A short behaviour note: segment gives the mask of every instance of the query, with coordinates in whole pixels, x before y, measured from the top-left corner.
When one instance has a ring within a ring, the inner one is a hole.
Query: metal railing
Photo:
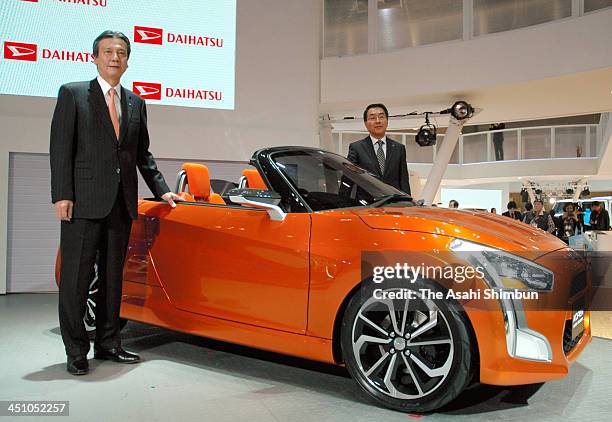
[[[459,165],[492,162],[543,159],[589,159],[598,158],[601,152],[601,140],[600,125],[594,124],[543,126],[488,131],[465,134],[461,135],[452,157],[450,163]],[[436,152],[444,141],[444,134],[438,134],[437,145],[432,147],[419,147],[414,140],[415,132],[395,132],[387,133],[389,137],[405,144],[407,151],[407,159],[409,163],[431,164],[435,160]],[[350,143],[367,136],[367,132],[355,131],[332,131],[336,153],[346,156],[348,152],[348,147]]]

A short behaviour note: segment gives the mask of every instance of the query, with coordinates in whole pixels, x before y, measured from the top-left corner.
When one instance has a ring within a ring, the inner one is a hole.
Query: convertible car
[[[500,385],[532,384],[562,378],[591,339],[588,293],[591,281],[587,262],[557,238],[519,222],[491,214],[424,206],[336,154],[313,148],[297,147],[276,147],[257,150],[238,184],[227,183],[220,192],[212,192],[207,167],[186,162],[177,179],[177,191],[184,200],[174,208],[152,198],[139,201],[139,219],[134,222],[125,266],[121,318],[294,356],[345,366],[366,396],[386,407],[407,412],[429,412],[451,401],[472,382]],[[453,268],[463,263],[483,270],[469,282],[458,282],[442,274],[421,272],[409,281],[386,273],[384,283],[372,277],[379,264],[392,268],[401,262],[419,266],[438,264]],[[525,300],[518,295],[470,297],[473,291],[538,293]],[[445,294],[453,289],[457,297]]]

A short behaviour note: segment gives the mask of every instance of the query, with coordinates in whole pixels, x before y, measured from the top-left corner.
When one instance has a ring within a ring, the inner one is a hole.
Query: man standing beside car
[[[351,162],[376,175],[384,182],[410,195],[409,177],[407,169],[406,150],[404,145],[387,137],[386,132],[388,124],[388,111],[384,104],[369,104],[363,114],[364,123],[369,132],[369,136],[361,140],[351,143],[349,147],[348,158]]]
[[[519,210],[518,211],[517,205],[515,201],[509,201],[507,205],[507,211],[502,213],[502,216],[504,216],[521,221],[523,218],[523,216]]]
[[[94,349],[96,359],[107,359],[122,363],[136,363],[141,358],[121,348],[119,311],[122,293],[123,268],[132,221],[137,218],[137,167],[153,193],[175,207],[174,200],[181,199],[170,191],[149,150],[146,108],[143,100],[120,85],[120,78],[127,69],[130,52],[130,40],[121,32],[105,31],[93,41],[93,54],[99,77],[90,81],[70,83],[60,88],[51,126],[50,146],[51,192],[57,218],[61,221],[60,251],[62,260],[59,289],[59,317],[61,333],[67,356],[67,371],[74,375],[83,375],[89,371],[87,356],[90,347],[87,333],[83,323],[91,272],[98,253],[99,283],[96,311],[96,334]]]

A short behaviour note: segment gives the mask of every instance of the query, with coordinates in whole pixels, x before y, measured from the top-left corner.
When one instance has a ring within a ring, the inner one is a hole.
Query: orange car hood
[[[356,209],[352,211],[368,226],[375,229],[423,232],[460,238],[510,251],[538,252],[545,253],[565,247],[564,243],[557,238],[543,231],[509,218],[484,212],[476,212],[464,210],[452,210],[434,207],[392,207]]]

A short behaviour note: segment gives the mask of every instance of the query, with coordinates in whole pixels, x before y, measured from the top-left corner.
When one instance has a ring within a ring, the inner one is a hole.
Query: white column
[[[472,39],[473,35],[473,22],[474,18],[473,13],[473,0],[463,0],[463,35],[462,39],[465,41]]]
[[[550,158],[555,158],[556,154],[556,144],[555,135],[556,137],[555,127],[551,127],[550,133],[551,137],[551,141]]]
[[[332,126],[328,116],[325,116],[319,120],[319,144],[322,149],[329,151],[334,151],[335,149],[333,143]]]
[[[378,52],[378,48],[377,44],[378,40],[378,0],[368,0],[368,19],[367,23],[368,27],[368,54],[374,54]]]
[[[467,121],[467,119],[460,122],[450,116],[448,126],[442,147],[437,151],[435,161],[429,173],[427,181],[421,196],[425,205],[431,205],[440,186],[441,181],[452,156],[452,154],[457,144],[463,126]]]

